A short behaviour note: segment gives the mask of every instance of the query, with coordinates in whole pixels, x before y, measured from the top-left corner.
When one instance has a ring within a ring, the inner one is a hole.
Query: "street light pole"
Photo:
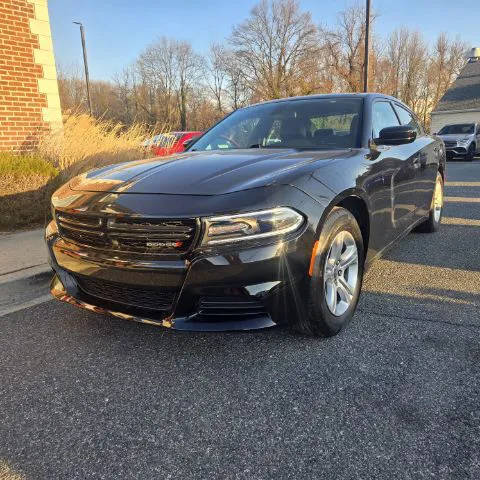
[[[72,22],[75,24],[79,25],[80,29],[81,38],[83,54],[86,84],[87,100],[90,115],[92,115],[92,106],[90,92],[90,87],[89,76],[86,46],[84,28],[83,24],[80,22]]]
[[[365,36],[365,43],[364,66],[364,92],[368,92],[368,87],[369,53],[370,21],[370,0],[366,0],[366,13]]]

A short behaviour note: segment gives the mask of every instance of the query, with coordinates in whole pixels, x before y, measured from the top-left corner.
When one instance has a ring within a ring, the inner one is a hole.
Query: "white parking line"
[[[452,225],[469,226],[480,226],[480,220],[476,219],[457,218],[453,217],[443,217],[442,220],[442,224]]]
[[[469,203],[480,203],[480,198],[472,197],[459,197],[448,196],[444,197],[444,202],[450,202]]]
[[[447,186],[458,187],[480,187],[480,182],[451,182],[447,181],[445,185]]]

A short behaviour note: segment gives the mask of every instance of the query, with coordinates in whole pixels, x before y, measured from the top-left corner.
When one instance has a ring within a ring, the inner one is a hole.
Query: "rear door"
[[[398,103],[394,103],[394,107],[400,120],[401,125],[407,125],[416,131],[417,136],[414,142],[410,144],[403,145],[403,151],[407,157],[406,173],[408,178],[404,185],[399,185],[397,194],[402,207],[408,204],[408,214],[413,213],[412,222],[427,215],[431,205],[433,191],[436,178],[438,151],[437,153],[435,143],[431,137],[426,134],[414,114]]]

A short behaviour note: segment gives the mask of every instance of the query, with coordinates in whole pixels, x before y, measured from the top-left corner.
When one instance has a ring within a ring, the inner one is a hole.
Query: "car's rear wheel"
[[[437,172],[436,180],[432,200],[431,206],[428,219],[417,227],[417,231],[427,233],[432,233],[438,230],[440,225],[443,212],[444,196],[444,185],[443,178],[440,172]]]
[[[332,336],[339,332],[352,318],[356,308],[362,284],[364,260],[364,250],[362,234],[354,216],[347,210],[336,206],[330,213],[326,219],[312,253],[307,292],[306,310],[302,316],[297,319],[295,326],[296,330],[309,334],[321,336]]]

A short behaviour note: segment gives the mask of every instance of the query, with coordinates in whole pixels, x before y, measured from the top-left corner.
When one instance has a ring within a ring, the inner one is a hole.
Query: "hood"
[[[159,158],[123,163],[88,172],[73,179],[70,183],[70,189],[84,191],[126,193],[150,193],[204,195],[223,194],[278,183],[288,183],[287,179],[304,171],[330,162],[339,157],[345,158],[356,154],[351,150],[311,151],[301,151],[289,149],[276,150],[268,149],[189,152],[165,158]]]

